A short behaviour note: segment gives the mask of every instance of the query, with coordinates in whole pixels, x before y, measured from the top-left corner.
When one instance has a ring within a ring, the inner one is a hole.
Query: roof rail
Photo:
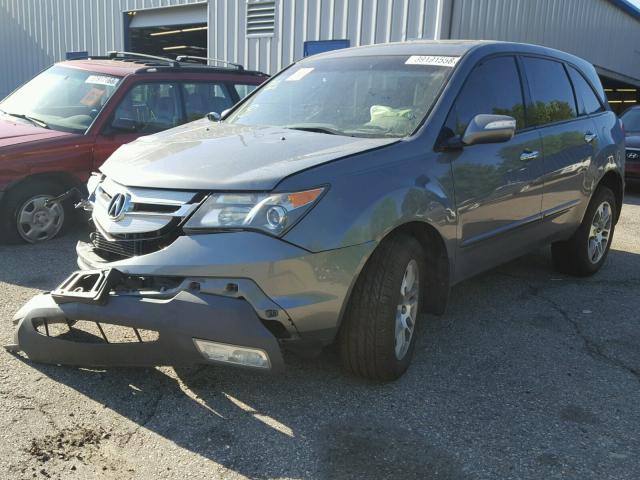
[[[120,58],[125,59],[130,58],[147,59],[164,62],[174,67],[179,67],[179,61],[164,57],[149,55],[140,53],[121,51],[107,51],[107,57],[112,59],[116,59]]]
[[[244,70],[244,67],[242,65],[215,58],[185,55],[180,55],[175,58],[179,62],[186,60],[198,60],[211,61],[226,64],[238,69],[239,70]]]

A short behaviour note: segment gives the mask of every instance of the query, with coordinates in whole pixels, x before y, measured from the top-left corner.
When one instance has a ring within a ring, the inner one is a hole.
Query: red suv
[[[264,73],[246,70],[235,64],[219,67],[193,63],[191,56],[172,60],[135,54],[111,52],[108,56],[61,62],[42,72],[0,102],[0,236],[7,242],[40,242],[53,238],[62,230],[72,211],[66,201],[49,201],[71,188],[83,185],[92,170],[96,170],[119,146],[140,136],[155,133],[200,118],[212,112],[221,113],[252,91],[268,77]]]

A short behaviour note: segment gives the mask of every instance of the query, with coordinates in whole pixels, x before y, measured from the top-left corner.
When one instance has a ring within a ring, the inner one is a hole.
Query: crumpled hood
[[[280,180],[296,172],[349,155],[397,142],[397,139],[358,138],[294,130],[275,127],[261,127],[216,123],[203,119],[157,134],[141,138],[118,149],[100,168],[101,172],[117,182],[129,186],[172,189],[211,190],[250,190],[265,191],[273,189]]]
[[[18,145],[23,143],[52,138],[70,135],[69,133],[46,129],[32,125],[21,120],[15,119],[9,116],[0,114],[0,148]]]

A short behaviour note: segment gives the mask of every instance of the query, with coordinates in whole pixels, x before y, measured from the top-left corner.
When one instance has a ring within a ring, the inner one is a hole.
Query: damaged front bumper
[[[102,293],[91,287],[85,288],[86,294],[79,288],[68,289],[68,278],[56,291],[35,296],[18,311],[14,318],[16,326],[14,344],[7,346],[8,351],[23,351],[31,361],[64,365],[96,367],[123,366],[188,366],[198,364],[231,364],[273,371],[283,368],[283,359],[278,339],[265,325],[264,317],[277,317],[282,314],[250,280],[227,281],[220,279],[184,280],[175,289],[150,295],[112,290],[108,284]],[[76,327],[81,321],[95,324],[100,335],[92,335]],[[101,273],[79,272],[87,278]],[[96,277],[87,283],[94,286],[100,283]],[[114,328],[119,332],[117,337],[108,335]],[[113,278],[115,275],[102,273],[102,278]],[[123,329],[132,334],[122,336]],[[143,338],[140,332],[151,334]]]

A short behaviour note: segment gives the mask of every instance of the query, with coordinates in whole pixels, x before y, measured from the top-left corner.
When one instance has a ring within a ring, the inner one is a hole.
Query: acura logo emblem
[[[130,203],[130,198],[129,194],[117,193],[112,198],[109,204],[107,213],[110,218],[115,221],[119,221],[123,219],[126,213],[128,212]]]

